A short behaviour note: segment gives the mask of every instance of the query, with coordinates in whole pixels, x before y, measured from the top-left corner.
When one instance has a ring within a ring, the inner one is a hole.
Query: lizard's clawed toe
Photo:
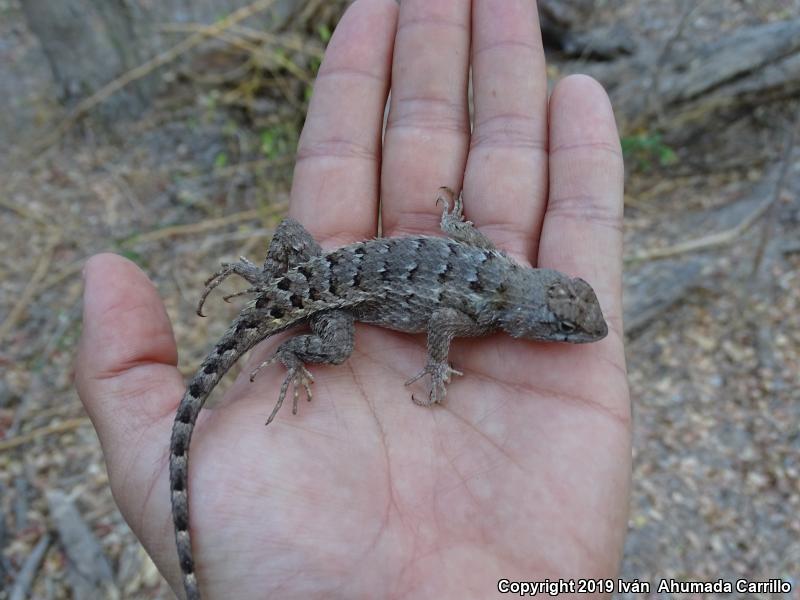
[[[274,419],[282,405],[286,396],[289,386],[292,385],[293,391],[292,413],[296,415],[298,411],[299,392],[301,387],[305,390],[309,403],[313,397],[311,386],[314,380],[312,375],[302,363],[298,365],[288,368],[288,371],[280,390],[278,400],[265,425],[269,425]],[[273,363],[278,358],[274,357],[258,367]],[[255,370],[250,380],[255,374]]]
[[[427,399],[421,400],[412,394],[412,401],[416,404],[422,406],[428,406],[442,402],[445,398],[446,394],[446,386],[451,380],[451,375],[456,375],[460,376],[464,373],[452,368],[448,363],[434,363],[428,365],[421,371],[405,382],[406,386],[410,385],[426,375],[431,375],[431,387]]]
[[[254,382],[257,375],[260,370],[265,367],[269,366],[273,364],[279,360],[280,356],[276,353],[273,356],[259,364],[250,374],[249,378],[250,382]]]

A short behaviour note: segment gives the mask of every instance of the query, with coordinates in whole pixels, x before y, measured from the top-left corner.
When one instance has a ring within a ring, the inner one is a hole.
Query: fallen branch
[[[45,533],[27,557],[19,571],[13,586],[8,597],[11,600],[23,600],[30,597],[29,593],[33,580],[43,558],[51,542],[51,538],[49,534]]]
[[[59,545],[67,556],[68,579],[75,598],[106,598],[110,600],[119,598],[119,593],[114,585],[113,574],[109,561],[104,552],[101,544],[70,496],[58,489],[52,489],[45,492],[49,510],[50,520],[58,534]]]
[[[751,274],[755,275],[758,271],[761,265],[769,236],[774,227],[776,211],[775,208],[782,192],[791,162],[791,158],[795,145],[795,122],[793,122],[787,132],[787,138],[784,147],[781,168],[773,196],[770,205],[767,210],[767,214],[756,251]]]
[[[716,233],[685,241],[668,247],[648,249],[624,256],[625,263],[665,258],[712,248],[729,244],[740,236],[763,216],[772,203],[772,199],[768,199],[762,203],[749,215],[741,222],[732,228]]]
[[[658,124],[663,125],[665,118],[663,106],[661,99],[661,92],[662,84],[661,79],[663,71],[674,46],[678,40],[682,38],[686,27],[689,23],[692,16],[703,4],[704,0],[697,1],[689,0],[684,5],[681,16],[674,30],[663,46],[655,62],[653,71],[652,82],[649,91],[648,106],[650,112],[656,116]]]
[[[667,141],[673,145],[685,143],[709,132],[711,117],[718,116],[728,124],[732,116],[773,101],[785,101],[795,97],[800,87],[800,19],[796,18],[739,28],[709,43],[695,45],[686,51],[675,52],[673,36],[668,40],[660,54],[638,56],[596,73],[610,88],[615,111],[620,117],[620,128],[625,132],[654,129],[654,122],[661,114]],[[689,4],[675,31],[679,37],[698,3]],[[653,77],[641,77],[642,70],[653,73]]]
[[[252,209],[217,218],[194,223],[167,227],[135,236],[125,243],[132,244],[143,242],[151,242],[173,237],[200,233],[226,226],[231,224],[254,219],[265,216],[271,216],[286,211],[287,203],[277,203],[265,209]]]

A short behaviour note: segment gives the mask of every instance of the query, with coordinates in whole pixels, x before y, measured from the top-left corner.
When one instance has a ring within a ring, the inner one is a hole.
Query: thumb
[[[114,254],[101,254],[93,257],[86,263],[82,335],[76,360],[75,381],[78,393],[98,433],[112,478],[119,465],[117,459],[126,456],[132,459],[138,449],[148,447],[163,453],[168,439],[169,420],[183,392],[183,380],[177,368],[177,350],[168,316],[155,288],[144,273],[130,261]],[[153,436],[152,445],[141,438]]]

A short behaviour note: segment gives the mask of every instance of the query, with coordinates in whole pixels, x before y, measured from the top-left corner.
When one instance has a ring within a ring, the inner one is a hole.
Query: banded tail
[[[188,453],[195,422],[205,402],[218,382],[240,357],[259,342],[302,321],[308,315],[300,313],[293,319],[276,320],[259,318],[260,311],[245,309],[233,325],[226,332],[192,378],[178,407],[171,435],[169,464],[172,513],[178,554],[185,593],[188,600],[200,600],[200,594],[194,566],[189,528],[188,476]]]

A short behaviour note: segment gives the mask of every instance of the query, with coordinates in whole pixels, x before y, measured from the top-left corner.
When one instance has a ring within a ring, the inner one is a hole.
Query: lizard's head
[[[587,282],[579,278],[571,278],[559,272],[545,269],[529,270],[526,284],[515,291],[502,311],[500,325],[504,331],[515,337],[539,340],[578,343],[594,342],[607,336],[608,329],[595,293]]]

